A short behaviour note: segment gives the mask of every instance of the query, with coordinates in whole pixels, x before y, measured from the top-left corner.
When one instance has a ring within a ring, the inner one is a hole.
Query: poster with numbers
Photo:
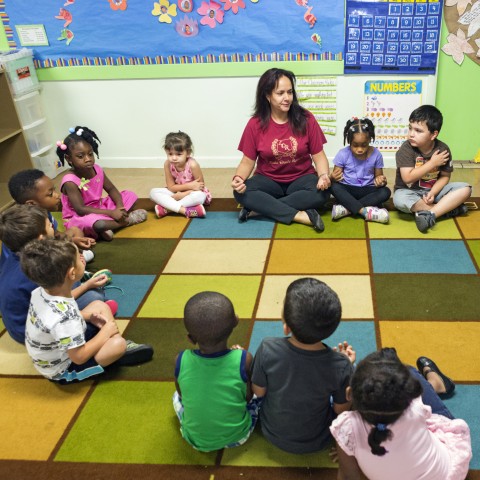
[[[345,53],[344,72],[350,74],[361,73],[404,73],[435,74],[438,55],[443,1],[437,0],[372,0],[368,1],[356,0],[347,0],[346,24],[345,33]]]

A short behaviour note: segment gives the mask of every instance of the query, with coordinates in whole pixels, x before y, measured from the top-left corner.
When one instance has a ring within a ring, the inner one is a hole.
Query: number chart
[[[360,73],[406,73],[435,74],[437,61],[441,26],[442,2],[438,0],[377,0],[371,1],[347,0],[347,12],[345,34],[345,54],[344,71],[349,74]]]

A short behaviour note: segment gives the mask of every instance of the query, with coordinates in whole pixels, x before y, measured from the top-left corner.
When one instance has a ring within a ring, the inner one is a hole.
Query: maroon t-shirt
[[[247,157],[257,162],[255,174],[261,174],[281,183],[289,183],[307,174],[316,173],[313,165],[311,156],[319,153],[323,150],[323,146],[327,141],[320,127],[312,114],[308,111],[306,133],[302,136],[295,135],[288,122],[280,125],[271,119],[265,131],[260,128],[260,121],[258,117],[252,117],[247,124],[237,149]]]

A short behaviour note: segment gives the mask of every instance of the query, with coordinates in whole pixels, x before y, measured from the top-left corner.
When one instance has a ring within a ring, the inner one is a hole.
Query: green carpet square
[[[162,270],[175,247],[177,239],[127,239],[117,238],[112,242],[99,242],[94,249],[95,257],[93,261],[89,263],[87,269],[91,271],[96,271],[104,268],[108,268],[115,274],[157,274]]]
[[[360,218],[345,218],[340,221],[332,222],[330,212],[321,215],[323,221],[325,225],[325,231],[320,233],[316,231],[310,226],[294,223],[289,225],[277,224],[275,238],[280,239],[299,239],[322,238],[347,238],[345,239],[355,238],[362,239],[366,237],[365,228],[365,221]]]
[[[169,382],[112,382],[100,382],[93,392],[55,458],[55,461],[113,463],[174,464],[199,465],[213,465],[217,453],[204,453],[196,451],[183,439],[179,430],[179,423],[172,405],[172,396],[175,390],[174,384]]]
[[[439,220],[434,227],[424,234],[418,231],[415,222],[413,214],[408,214],[394,210],[389,212],[390,216],[390,222],[388,225],[372,222],[368,222],[368,230],[370,238],[387,238],[442,239],[460,239],[461,236],[453,219]]]
[[[251,318],[259,288],[261,276],[209,275],[161,275],[138,314],[139,317],[164,318],[183,318],[183,312],[185,304],[194,294],[204,291],[216,291],[225,295],[232,301],[237,315],[241,318]]]
[[[124,334],[125,338],[131,339],[138,343],[149,343],[154,349],[154,356],[151,362],[136,366],[112,368],[101,378],[120,380],[164,380],[174,381],[175,360],[179,352],[186,349],[199,348],[188,341],[183,319],[133,319]],[[241,320],[228,339],[228,346],[238,344],[246,348],[248,344],[251,320]]]
[[[379,274],[374,276],[374,295],[377,305],[377,315],[380,320],[459,320],[478,321],[479,317],[478,294],[480,290],[480,277],[473,275],[444,275],[422,274]]]
[[[258,425],[246,443],[241,446],[224,450],[221,464],[229,466],[252,466],[275,467],[324,467],[337,468],[337,465],[330,461],[329,454],[329,448],[317,453],[299,455],[287,453],[268,442],[261,433],[260,425]]]
[[[480,240],[471,240],[467,242],[469,248],[473,256],[477,266],[477,270],[480,270]]]

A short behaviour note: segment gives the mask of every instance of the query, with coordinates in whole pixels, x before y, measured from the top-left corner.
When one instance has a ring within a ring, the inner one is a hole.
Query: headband
[[[379,431],[383,432],[387,430],[387,425],[383,423],[379,423],[376,425],[376,429]]]

